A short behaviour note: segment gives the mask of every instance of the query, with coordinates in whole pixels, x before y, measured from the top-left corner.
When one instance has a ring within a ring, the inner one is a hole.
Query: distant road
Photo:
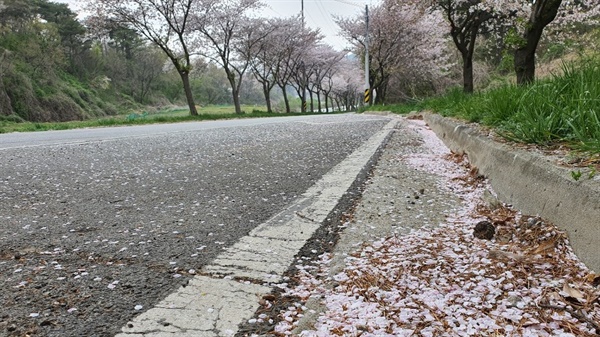
[[[277,123],[302,121],[305,120],[313,120],[321,118],[326,118],[331,115],[319,115],[315,116],[280,117],[213,121],[199,122],[190,122],[166,124],[158,124],[131,126],[90,128],[53,131],[27,132],[20,132],[0,134],[0,149],[6,149],[36,146],[59,145],[97,141],[109,140],[121,138],[143,137],[182,132],[189,132],[221,128],[230,128]]]

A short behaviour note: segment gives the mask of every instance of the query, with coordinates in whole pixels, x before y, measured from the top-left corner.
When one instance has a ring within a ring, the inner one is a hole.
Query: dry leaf
[[[518,262],[524,261],[526,258],[524,255],[516,254],[508,252],[503,252],[505,251],[491,249],[488,254],[489,258],[494,259],[503,259],[514,260]]]
[[[569,286],[567,283],[565,283],[562,291],[568,295],[566,296],[572,297],[578,299],[582,299],[584,298],[584,294],[578,290]]]
[[[596,287],[598,287],[600,284],[600,275],[593,273],[591,273],[585,277],[585,281],[591,284]]]
[[[549,299],[551,300],[558,301],[562,300],[562,296],[557,292],[551,292],[548,296]]]
[[[550,250],[554,250],[554,249],[556,245],[556,238],[554,238],[543,242],[532,252],[534,255],[541,254],[545,253]]]

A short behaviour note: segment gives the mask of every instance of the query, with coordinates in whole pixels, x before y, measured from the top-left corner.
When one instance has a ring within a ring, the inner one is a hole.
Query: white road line
[[[203,276],[195,276],[186,287],[182,287],[159,303],[153,308],[141,314],[128,323],[116,337],[203,337],[232,336],[237,332],[239,324],[251,318],[259,306],[259,301],[262,296],[271,292],[272,288],[266,285],[279,282],[283,274],[293,262],[294,257],[325,220],[394,128],[398,121],[392,120],[380,131],[374,135],[343,161],[337,165],[310,188],[292,205],[257,227],[217,257],[212,264],[203,268]],[[247,281],[236,281],[236,277]]]

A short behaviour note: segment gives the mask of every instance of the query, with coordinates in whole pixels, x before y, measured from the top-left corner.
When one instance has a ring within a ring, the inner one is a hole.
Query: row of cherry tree
[[[225,71],[237,113],[242,113],[240,105],[240,90],[244,79],[251,74],[261,84],[268,110],[272,111],[270,95],[275,85],[282,90],[287,113],[291,110],[286,88],[293,87],[302,101],[301,112],[317,110],[346,109],[359,103],[361,70],[357,62],[346,57],[345,52],[339,52],[324,43],[318,31],[305,27],[301,19],[297,17],[268,19],[255,15],[262,5],[259,0],[95,0],[88,3],[87,11],[92,13],[87,20],[87,26],[92,28],[100,35],[114,25],[125,25],[135,30],[162,50],[169,59],[181,78],[191,114],[196,116],[197,112],[190,81],[190,73],[198,56],[217,64]]]
[[[496,42],[498,53],[510,53],[514,58],[514,68],[518,84],[530,84],[535,78],[535,55],[544,32],[553,39],[564,38],[564,34],[577,34],[577,29],[597,24],[600,11],[600,0],[581,0],[573,1],[551,0],[385,0],[372,11],[369,33],[370,37],[369,46],[371,68],[370,85],[377,91],[379,102],[384,102],[389,84],[399,87],[397,78],[402,78],[415,86],[434,86],[445,78],[453,62],[447,36],[451,39],[462,60],[463,88],[465,92],[474,92],[473,60],[478,37],[483,36]],[[361,15],[353,19],[339,19],[338,22],[348,40],[352,41],[356,53],[364,55],[365,43],[364,35],[365,21]]]
[[[255,15],[263,5],[259,0],[91,0],[87,8],[91,13],[87,26],[101,30],[116,24],[129,26],[160,48],[168,57],[181,78],[191,114],[197,114],[189,77],[196,56],[200,56],[220,66],[226,73],[236,111],[240,113],[240,89],[244,79],[251,73],[262,86],[267,106],[271,112],[270,92],[276,86],[282,90],[287,112],[290,108],[286,87],[293,87],[302,102],[302,111],[313,110],[316,98],[318,110],[330,109],[331,99],[346,106],[358,104],[362,77],[358,62],[326,45],[318,31],[307,28],[299,18],[282,18],[266,19]],[[376,92],[375,103],[384,103],[438,90],[448,85],[452,78],[452,70],[455,63],[452,42],[461,59],[464,92],[473,92],[473,60],[477,38],[482,35],[497,41],[500,53],[511,52],[514,56],[514,66],[518,84],[528,84],[534,79],[536,50],[544,31],[554,37],[566,32],[572,32],[574,23],[592,24],[600,11],[599,0],[562,1],[558,0],[384,0],[370,11],[368,41],[365,34],[365,18],[361,15],[354,18],[335,18],[344,36],[352,43],[354,55],[363,55],[368,42],[370,59],[370,87]]]

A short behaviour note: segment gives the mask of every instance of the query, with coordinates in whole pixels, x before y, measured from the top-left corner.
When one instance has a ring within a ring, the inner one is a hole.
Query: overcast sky
[[[380,0],[364,0],[360,1],[342,0],[304,0],[304,14],[307,25],[313,28],[320,28],[321,32],[325,35],[325,42],[330,45],[339,50],[343,49],[347,44],[344,39],[338,36],[338,30],[337,26],[333,20],[332,15],[347,17],[353,17],[364,14],[365,5],[373,6],[380,2]],[[301,0],[262,0],[267,6],[262,10],[264,16],[275,17],[289,17],[301,13]],[[73,10],[77,10],[74,6],[79,0],[50,0],[57,2],[68,3]]]
[[[360,15],[364,15],[365,5],[373,5],[379,2],[374,0],[361,1],[331,0],[304,0],[304,14],[307,25],[313,28],[320,28],[321,32],[326,36],[325,42],[340,50],[347,45],[346,41],[342,38],[338,36],[338,28],[333,19],[332,15],[347,17],[354,17]],[[263,11],[266,16],[288,17],[294,15],[299,14],[301,10],[301,0],[262,0],[268,5]]]

